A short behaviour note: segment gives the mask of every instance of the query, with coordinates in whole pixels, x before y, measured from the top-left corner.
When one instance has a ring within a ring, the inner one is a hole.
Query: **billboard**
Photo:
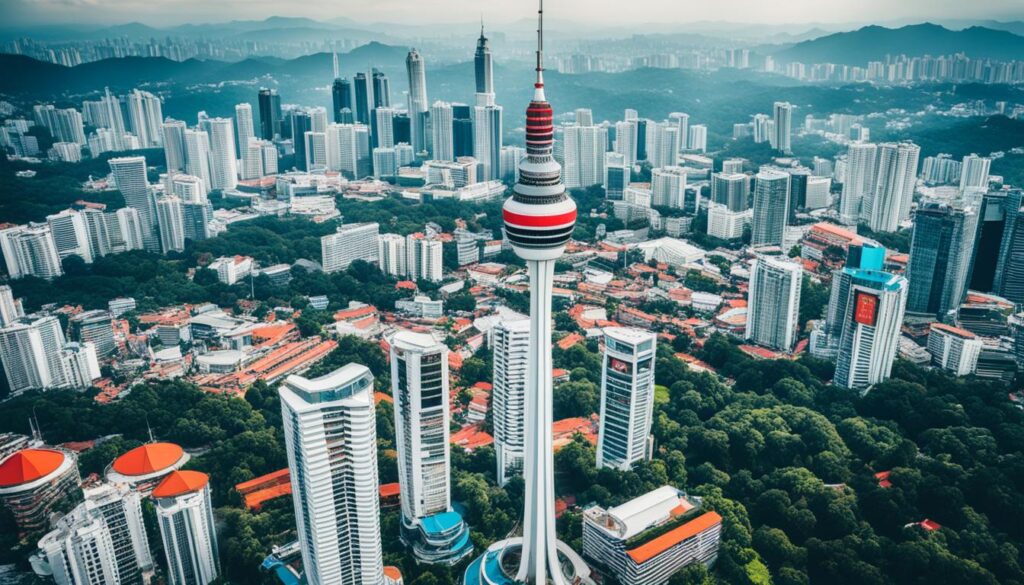
[[[612,370],[622,373],[626,374],[630,374],[632,369],[630,364],[621,360],[611,357],[609,359],[609,364]]]
[[[877,295],[858,290],[855,294],[855,304],[853,317],[854,322],[873,327],[876,323],[879,299]]]

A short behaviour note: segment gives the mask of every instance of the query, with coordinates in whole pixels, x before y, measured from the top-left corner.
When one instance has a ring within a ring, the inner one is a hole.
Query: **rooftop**
[[[131,450],[117,458],[113,463],[113,469],[120,474],[127,476],[137,476],[146,475],[164,470],[171,467],[180,461],[184,453],[183,449],[178,445],[170,443],[149,443]]]
[[[704,514],[695,519],[680,526],[636,548],[626,551],[633,561],[639,564],[647,561],[664,552],[674,546],[720,523],[722,519],[718,513],[712,511]]]
[[[10,487],[25,484],[47,476],[57,470],[65,460],[66,455],[58,450],[48,449],[24,449],[13,454],[0,464],[0,487]]]
[[[182,471],[176,470],[167,476],[157,485],[152,494],[156,498],[169,498],[200,491],[209,484],[209,476],[201,472],[188,470]]]

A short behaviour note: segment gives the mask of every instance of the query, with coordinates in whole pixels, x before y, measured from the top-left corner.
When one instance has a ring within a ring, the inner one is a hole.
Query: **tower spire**
[[[538,18],[536,62],[536,77],[535,88],[541,91],[542,100],[543,96],[542,90],[543,86],[543,0],[539,0]]]

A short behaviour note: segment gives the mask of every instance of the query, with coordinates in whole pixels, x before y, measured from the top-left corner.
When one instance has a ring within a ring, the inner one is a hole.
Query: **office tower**
[[[275,89],[260,88],[258,96],[258,103],[260,118],[260,137],[265,140],[273,140],[281,136],[281,129],[282,115],[280,97]]]
[[[246,149],[251,139],[255,139],[255,129],[252,110],[252,106],[248,103],[239,103],[235,107],[236,147],[239,158],[244,158]]]
[[[406,58],[409,91],[408,98],[408,110],[412,128],[412,145],[415,152],[422,152],[426,150],[426,114],[428,110],[428,102],[425,69],[425,62],[416,49],[411,49]]]
[[[209,189],[213,189],[212,176],[212,169],[210,151],[211,146],[209,134],[205,131],[195,130],[185,130],[186,154],[186,172],[190,175],[199,177]]]
[[[1024,192],[1017,190],[1001,190],[999,191],[990,191],[980,198],[978,215],[979,219],[977,244],[976,244],[969,285],[970,290],[982,292],[993,292],[997,266],[999,262],[1004,236],[1012,233],[1012,225],[1019,211]]]
[[[530,285],[530,342],[527,350],[524,466],[525,506],[519,568],[509,579],[534,585],[566,585],[558,552],[574,561],[579,557],[567,547],[558,545],[555,529],[553,454],[552,443],[551,306],[554,266],[572,235],[576,218],[576,205],[566,193],[560,178],[560,165],[552,158],[553,135],[553,111],[545,96],[543,78],[543,11],[539,10],[538,40],[534,94],[526,113],[526,138],[527,156],[520,165],[520,181],[514,186],[514,195],[504,202],[503,214],[505,234],[516,254],[526,262]],[[467,574],[481,575],[487,557],[487,552],[467,568]],[[494,545],[501,549],[513,544],[514,540]]]
[[[94,346],[97,356],[102,358],[111,355],[116,351],[116,347],[113,335],[112,317],[108,311],[96,309],[82,312],[71,317],[69,323],[72,340],[82,343],[90,343]]]
[[[689,128],[688,146],[689,150],[695,150],[704,153],[707,149],[707,127],[704,125],[694,125]]]
[[[77,585],[85,583],[118,583],[128,585],[142,585],[144,571],[152,570],[153,564],[142,517],[141,496],[125,486],[102,483],[85,490],[85,500],[57,522],[56,526],[39,541],[40,559],[52,573],[54,581],[59,585]]]
[[[0,485],[0,503],[12,515],[21,539],[37,536],[49,528],[52,516],[81,500],[80,480],[76,453],[67,450],[48,448],[30,448],[20,450],[0,461],[0,475],[4,480]]]
[[[841,222],[848,225],[856,225],[861,217],[861,210],[865,205],[865,201],[875,188],[878,163],[878,146],[870,143],[854,143],[849,145],[846,161],[846,172],[842,182],[843,187],[841,197],[839,210]]]
[[[0,285],[0,328],[5,327],[23,316],[23,311],[20,300],[14,298],[12,290],[9,285]]]
[[[395,110],[389,107],[381,107],[375,109],[372,114],[373,122],[371,132],[374,148],[378,147],[393,148],[396,142],[395,137],[395,130],[394,123],[396,114]]]
[[[636,119],[631,121],[635,138],[635,161],[647,161],[650,154],[647,149],[648,141],[648,126],[650,121],[646,119]]]
[[[369,262],[377,262],[377,242],[379,234],[379,223],[354,223],[340,226],[335,234],[330,234],[321,238],[322,250],[322,263],[324,272],[329,273],[345,270],[354,260],[361,260]]]
[[[787,102],[775,102],[773,108],[773,131],[771,139],[771,146],[776,149],[788,154],[792,152],[791,147],[792,120],[793,106]]]
[[[668,117],[670,122],[674,123],[677,129],[677,139],[679,143],[679,150],[681,151],[686,150],[688,146],[689,128],[689,114],[678,112],[672,112]]]
[[[373,376],[365,366],[352,363],[319,378],[309,379],[296,375],[289,376],[279,388],[286,446],[298,536],[306,581],[311,585],[379,585],[383,578],[382,552],[379,516],[379,489]]]
[[[289,122],[292,139],[294,147],[294,166],[300,170],[309,170],[307,166],[308,156],[307,158],[305,136],[306,132],[312,131],[312,118],[309,111],[299,110],[292,110],[289,115]]]
[[[474,56],[475,86],[475,92],[477,96],[477,106],[494,105],[493,67],[489,39],[485,37],[482,22],[481,29]]]
[[[762,169],[755,177],[754,199],[752,221],[752,246],[782,246],[786,227],[789,202],[790,178],[787,173],[770,169]]]
[[[920,147],[911,143],[885,143],[878,146],[878,167],[874,189],[866,195],[861,212],[861,219],[866,222],[874,232],[894,232],[898,230],[900,222],[908,219],[916,181],[917,169]]]
[[[374,67],[371,72],[372,78],[373,94],[373,107],[370,109],[383,108],[387,108],[391,107],[391,102],[390,81],[386,74]]]
[[[164,150],[166,161],[166,167],[168,172],[177,171],[182,171],[185,169],[187,154],[185,138],[186,126],[185,122],[169,118],[162,124]]]
[[[604,330],[604,354],[602,358],[602,377],[600,419],[596,457],[597,466],[629,470],[635,462],[648,459],[654,400],[654,364],[656,348],[656,336],[650,332],[632,328],[610,327]]]
[[[237,186],[236,150],[233,123],[230,118],[211,118],[207,120],[209,136],[210,181],[208,184],[211,190],[234,190]]]
[[[392,337],[390,354],[392,388],[402,516],[401,536],[419,562],[453,564],[472,551],[468,530],[459,513],[452,510],[450,481],[448,348],[428,334],[403,331]]]
[[[753,209],[748,209],[741,211],[732,211],[725,205],[712,202],[708,205],[707,235],[724,240],[734,240],[742,237],[746,227],[751,224]]]
[[[652,148],[650,152],[650,161],[653,168],[673,166],[677,163],[679,148],[678,126],[667,122],[662,122],[648,125],[648,131],[652,141]]]
[[[367,125],[370,124],[370,112],[373,107],[372,83],[365,72],[357,72],[354,78],[354,91],[356,107],[355,110],[355,118],[356,122]]]
[[[161,126],[163,120],[162,107],[160,98],[152,93],[135,89],[127,97],[128,109],[133,133],[137,137],[142,148],[161,147],[163,138]]]
[[[216,580],[220,572],[216,529],[210,492],[208,474],[190,470],[180,471],[176,470],[168,474],[152,492],[167,564],[167,571],[170,585],[205,585]]]
[[[503,139],[502,128],[502,107],[492,103],[484,106],[478,105],[473,108],[473,129],[474,133],[473,150],[473,155],[480,163],[484,180],[494,180],[499,178],[500,153]],[[494,94],[488,94],[492,99]]]
[[[914,227],[906,275],[909,282],[906,307],[907,312],[942,317],[958,308],[966,295],[977,235],[978,215],[975,209],[969,206],[957,208],[947,204],[934,202],[924,202],[915,214]]]
[[[93,259],[87,226],[83,215],[71,209],[67,209],[57,214],[49,215],[46,219],[58,254],[61,260],[73,255],[77,256],[87,263],[91,263]]]
[[[352,123],[355,121],[351,119],[346,120],[346,115],[351,118],[353,110],[352,93],[351,83],[345,78],[336,77],[333,82],[332,87],[332,96],[333,114],[332,118],[335,123]]]
[[[991,159],[987,157],[981,157],[975,154],[963,157],[960,178],[960,191],[962,193],[971,188],[978,188],[983,190],[987,190],[989,181],[989,172],[991,163]]]
[[[789,221],[795,223],[797,212],[806,210],[807,186],[808,179],[810,178],[810,170],[804,167],[797,167],[786,169],[790,176],[790,199],[788,209],[788,215]]]
[[[168,195],[160,198],[156,203],[160,238],[162,253],[173,251],[183,251],[185,243],[185,228],[182,201],[178,196]]]
[[[757,344],[783,351],[790,351],[798,335],[799,312],[802,277],[802,268],[800,264],[785,259],[766,256],[761,256],[754,260],[751,270],[747,303],[748,311],[745,338]]]
[[[604,174],[605,132],[603,128],[591,125],[587,126],[574,125],[565,127],[563,136],[564,146],[564,181],[566,188],[580,188],[600,184],[603,180]]]
[[[472,156],[474,145],[473,116],[473,110],[469,105],[458,103],[452,103],[452,131],[453,153],[456,158],[463,156]]]
[[[453,112],[451,104],[437,100],[430,108],[430,116],[433,148],[432,155],[433,160],[448,161],[455,160],[453,134]]]
[[[744,163],[744,159],[740,158],[732,158],[730,159],[726,159],[722,161],[722,169],[720,174],[724,175],[739,174],[743,174]]]
[[[116,184],[124,199],[127,206],[137,210],[139,217],[139,226],[142,232],[143,244],[146,250],[155,252],[160,250],[155,203],[150,193],[147,178],[147,170],[145,158],[141,156],[113,158],[108,161]],[[189,131],[185,131],[187,143],[189,138]]]
[[[805,199],[804,204],[806,209],[811,210],[820,209],[830,206],[831,177],[808,176],[805,181],[806,185],[805,190]]]
[[[874,270],[859,268],[844,268],[841,282],[845,283],[837,300],[834,286],[833,298],[841,306],[835,310],[843,316],[835,321],[841,329],[834,382],[837,386],[855,389],[865,389],[888,378],[899,346],[900,329],[902,325],[907,294],[907,281],[904,277]],[[834,310],[830,304],[830,314]]]
[[[695,202],[686,202],[687,180],[687,174],[684,168],[675,166],[653,168],[651,175],[651,205],[695,211]]]
[[[952,373],[958,376],[964,376],[974,373],[984,345],[981,339],[975,333],[939,322],[931,324],[927,344],[928,353],[932,355],[932,365]]]
[[[518,172],[519,168],[519,164],[526,155],[525,148],[514,146],[503,146],[501,152],[500,173],[500,177],[503,182],[507,184],[513,184],[518,181],[519,177]]]
[[[360,124],[332,124],[327,128],[326,139],[327,169],[341,172],[350,179],[361,179],[371,174],[371,155],[369,131],[367,127]]]
[[[16,394],[26,390],[51,388],[64,386],[66,380],[60,353],[65,344],[65,337],[59,321],[54,315],[44,317],[28,317],[15,322],[0,330],[0,354],[11,392]]]
[[[394,276],[400,276],[404,277],[407,273],[406,258],[407,258],[406,247],[406,237],[396,234],[380,234],[378,241],[378,259],[381,271],[386,274]]]
[[[748,209],[748,204],[750,192],[750,181],[748,176],[741,173],[723,173],[712,174],[711,183],[711,202],[725,206],[729,211],[740,212]]]
[[[582,531],[583,551],[586,557],[606,570],[608,575],[621,585],[666,585],[680,571],[689,565],[712,564],[717,557],[722,531],[722,517],[715,511],[701,511],[701,501],[686,494],[671,486],[663,486],[615,507],[606,509],[593,504],[584,510]]]
[[[609,152],[605,154],[605,172],[603,186],[605,190],[605,197],[609,200],[622,200],[625,189],[630,183],[630,169],[625,156],[617,152]]]
[[[528,352],[530,341],[530,321],[525,319],[510,321],[503,321],[497,324],[493,331],[493,377],[492,408],[498,484],[504,486],[512,476],[520,474],[522,470],[525,444],[525,408]]]
[[[30,276],[51,280],[63,274],[61,260],[49,226],[45,224],[31,224],[27,226],[21,226],[0,230],[0,246],[6,263],[8,274],[12,279]]]
[[[305,169],[312,172],[325,170],[327,166],[326,141],[326,132],[320,132],[306,131],[302,137],[304,143],[305,161]]]
[[[637,160],[637,150],[636,127],[632,122],[626,121],[615,123],[615,136],[614,151],[623,157],[625,166],[630,169]]]
[[[1000,249],[993,285],[993,292],[1019,305],[1024,305],[1024,212],[1020,208],[1021,192],[1013,191],[1008,197],[1013,197],[1013,203],[1008,202],[1006,210],[1005,229],[1001,240]]]

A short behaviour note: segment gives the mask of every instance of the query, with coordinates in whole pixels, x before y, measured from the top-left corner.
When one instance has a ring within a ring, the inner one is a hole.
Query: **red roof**
[[[24,449],[13,454],[0,464],[0,487],[7,487],[25,484],[49,475],[58,469],[65,459],[66,455],[60,451],[49,449]]]
[[[179,461],[184,453],[180,446],[170,443],[149,443],[131,450],[117,458],[113,463],[113,469],[120,474],[128,476],[135,476],[146,475],[167,469]]]
[[[383,498],[398,496],[400,493],[400,484],[397,482],[391,483],[381,484],[379,488],[379,496]]]
[[[636,564],[642,564],[674,546],[720,523],[722,519],[720,515],[712,511],[704,514],[642,545],[626,552]]]
[[[925,519],[918,524],[925,530],[928,531],[934,531],[940,529],[941,525],[934,521],[929,519]]]
[[[882,488],[889,488],[893,485],[889,479],[891,471],[883,471],[875,474],[874,476],[878,481],[878,486]]]
[[[206,487],[209,482],[209,476],[201,472],[188,470],[182,471],[175,471],[171,473],[160,482],[154,490],[152,494],[154,498],[166,498],[178,496],[199,491]]]
[[[398,567],[392,566],[383,566],[383,572],[385,576],[392,581],[397,583],[402,581],[402,575]]]

